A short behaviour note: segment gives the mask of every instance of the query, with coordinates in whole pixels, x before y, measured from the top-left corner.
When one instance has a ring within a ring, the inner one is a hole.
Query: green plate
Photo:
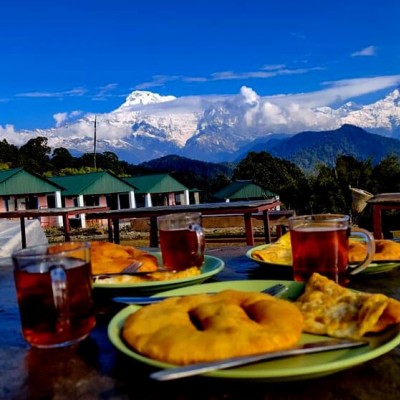
[[[360,272],[360,274],[366,275],[381,274],[391,272],[396,270],[400,268],[400,261],[387,262],[381,261],[383,262],[375,262],[368,265],[367,268]]]
[[[360,272],[359,274],[366,275],[387,273],[396,270],[400,268],[400,259],[395,261],[384,261],[374,262],[368,265],[367,268]],[[256,250],[263,250],[272,245],[270,244],[263,244],[250,249],[246,252],[246,256],[257,263],[272,267],[283,268],[281,267],[290,268],[293,266],[291,264],[271,263],[266,262],[253,257],[252,252]]]
[[[337,350],[321,353],[290,357],[278,360],[269,361],[235,368],[211,372],[204,375],[209,377],[231,379],[241,379],[275,381],[285,381],[309,379],[331,374],[360,364],[378,357],[390,351],[400,344],[399,326],[395,326],[383,333],[369,337],[369,345],[358,348]],[[289,291],[283,296],[289,299],[294,299],[304,290],[301,283],[289,281],[256,280],[254,281],[233,281],[210,283],[163,292],[167,295],[179,295],[218,291],[226,289],[234,289],[250,291],[259,291],[278,283],[284,283],[289,287]],[[171,368],[176,366],[142,356],[129,348],[120,337],[121,330],[126,318],[140,308],[139,306],[128,306],[115,315],[108,325],[108,336],[115,347],[123,353],[136,360],[160,369]],[[318,341],[327,338],[319,335],[303,334],[301,338],[301,343]]]
[[[224,262],[220,259],[209,255],[205,255],[203,264],[199,275],[171,280],[165,281],[144,282],[136,283],[103,283],[100,281],[95,281],[93,285],[95,292],[103,291],[113,295],[124,293],[130,294],[137,293],[149,295],[165,290],[198,284],[201,283],[220,272],[224,267]],[[152,255],[156,256],[159,262],[159,265],[162,265],[162,258],[160,252],[153,252]]]

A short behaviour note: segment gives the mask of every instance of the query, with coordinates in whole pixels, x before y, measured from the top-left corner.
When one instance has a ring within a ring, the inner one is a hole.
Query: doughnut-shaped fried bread
[[[295,346],[300,339],[302,328],[302,315],[294,304],[262,293],[226,290],[216,294],[201,294],[170,298],[159,303],[144,307],[128,317],[124,324],[122,335],[127,344],[136,351],[148,357],[173,364],[183,365],[220,359],[236,356],[253,354],[284,349]]]

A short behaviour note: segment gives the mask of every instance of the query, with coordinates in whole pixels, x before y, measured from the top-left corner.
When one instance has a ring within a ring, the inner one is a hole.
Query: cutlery
[[[163,268],[158,268],[157,270],[149,271],[141,271],[139,270],[143,263],[139,261],[135,261],[119,272],[105,273],[101,274],[97,274],[93,275],[93,277],[100,278],[106,278],[110,276],[123,275],[145,275],[150,274],[156,272],[167,272],[169,271]]]
[[[151,374],[150,377],[156,380],[162,381],[175,379],[197,375],[212,371],[250,364],[262,361],[272,360],[285,357],[297,355],[301,355],[347,348],[351,348],[363,346],[369,343],[368,341],[362,341],[343,339],[330,339],[317,342],[304,344],[287,350],[264,353],[248,356],[240,356],[217,361],[193,364],[181,367],[173,368],[160,371]]]
[[[113,297],[113,300],[120,303],[129,304],[145,305],[150,304],[157,303],[172,296],[168,296],[163,297],[159,296],[152,297]],[[282,284],[277,284],[270,287],[262,291],[262,292],[273,296],[277,296],[287,291],[288,287]]]

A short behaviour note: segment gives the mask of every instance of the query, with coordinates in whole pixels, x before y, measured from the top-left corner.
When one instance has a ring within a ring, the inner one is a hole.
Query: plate
[[[203,375],[208,377],[230,379],[264,380],[269,381],[288,381],[314,378],[331,374],[360,364],[378,357],[390,351],[400,344],[400,335],[398,325],[383,333],[369,337],[369,345],[358,348],[337,350],[321,353],[291,357],[223,370],[210,372]],[[254,281],[232,281],[209,283],[164,292],[165,295],[178,295],[218,291],[226,289],[234,289],[250,291],[259,291],[278,283],[285,283],[290,289],[281,297],[289,299],[296,299],[303,289],[303,284],[298,282],[269,280],[256,280]],[[125,320],[130,314],[138,310],[140,306],[128,306],[115,315],[108,325],[108,336],[115,347],[124,354],[138,361],[160,369],[170,368],[175,366],[143,356],[130,349],[121,338],[120,333]],[[317,335],[303,334],[301,338],[301,343],[312,342],[327,338]]]
[[[400,268],[400,260],[394,260],[392,261],[377,261],[372,263],[367,266],[368,267],[358,274],[368,275],[385,273],[390,272],[396,270]],[[256,250],[263,250],[272,245],[270,244],[263,244],[250,249],[246,252],[246,256],[252,260],[260,264],[266,265],[272,267],[278,267],[283,268],[281,267],[291,268],[292,266],[291,264],[275,263],[271,263],[260,260],[252,256],[252,252]]]
[[[383,261],[379,262],[374,262],[368,265],[367,268],[360,272],[360,274],[367,275],[380,274],[389,272],[394,271],[400,268],[400,261]]]
[[[201,268],[199,275],[171,280],[165,281],[144,282],[136,283],[108,283],[94,282],[93,287],[96,291],[102,290],[115,294],[114,292],[118,292],[118,295],[123,295],[120,293],[127,293],[131,294],[134,292],[148,295],[165,290],[197,284],[201,283],[220,272],[224,267],[224,262],[220,259],[214,256],[204,255],[204,263]],[[161,252],[152,252],[151,254],[157,257],[160,265],[162,264]]]

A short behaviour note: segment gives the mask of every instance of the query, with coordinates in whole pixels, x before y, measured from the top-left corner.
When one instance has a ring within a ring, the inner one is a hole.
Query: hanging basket
[[[365,208],[367,204],[367,199],[368,201],[374,195],[364,190],[355,188],[351,188],[352,198],[352,210],[357,213],[361,213]]]

